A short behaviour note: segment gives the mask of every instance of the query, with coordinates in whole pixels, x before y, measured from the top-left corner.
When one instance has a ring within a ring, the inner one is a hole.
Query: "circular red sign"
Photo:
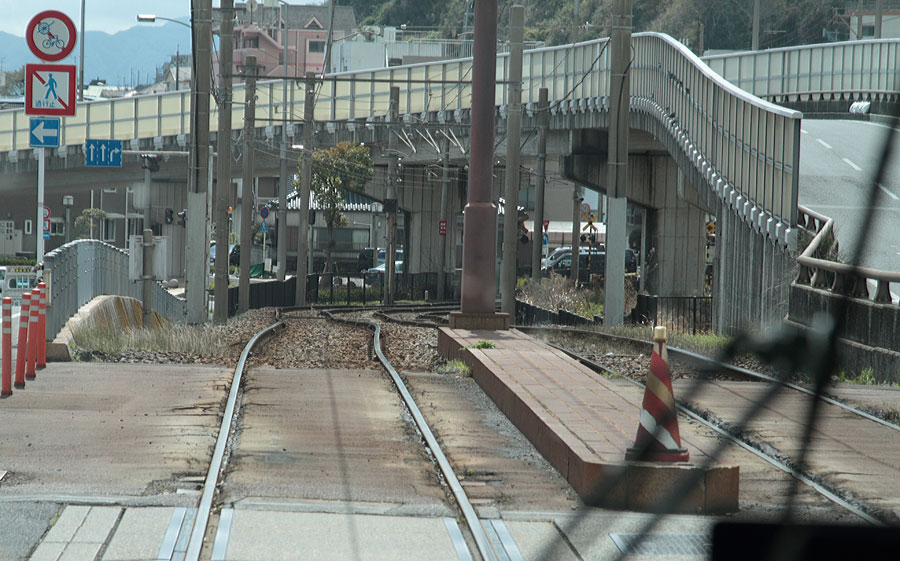
[[[67,57],[74,50],[77,35],[74,24],[68,16],[56,10],[48,10],[39,13],[32,18],[26,29],[25,38],[30,49],[39,59],[49,62],[59,61]]]

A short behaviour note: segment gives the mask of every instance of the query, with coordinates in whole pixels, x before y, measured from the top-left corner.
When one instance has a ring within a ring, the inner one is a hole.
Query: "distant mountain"
[[[84,79],[86,84],[97,77],[112,85],[128,85],[152,82],[158,68],[180,49],[180,53],[191,53],[191,37],[190,28],[168,22],[161,26],[140,24],[112,35],[98,31],[87,31],[85,45],[85,65]],[[29,50],[24,38],[0,31],[0,49],[3,71],[15,70],[27,63],[36,63],[40,62]],[[74,53],[59,64],[77,64],[80,46],[76,46]]]

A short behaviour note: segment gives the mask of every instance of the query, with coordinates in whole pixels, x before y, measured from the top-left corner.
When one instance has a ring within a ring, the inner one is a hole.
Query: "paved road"
[[[857,243],[864,216],[865,204],[880,159],[883,143],[889,129],[884,125],[866,122],[837,120],[804,120],[802,124],[799,203],[834,219],[836,231],[843,257],[849,259]],[[900,240],[895,233],[900,220],[900,143],[895,143],[891,161],[880,187],[871,231],[862,255],[862,265],[888,271],[900,271]]]

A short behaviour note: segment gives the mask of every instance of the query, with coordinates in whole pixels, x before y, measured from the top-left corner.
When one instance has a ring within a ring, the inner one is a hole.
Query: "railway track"
[[[831,481],[827,473],[818,473],[806,466],[798,466],[789,455],[779,452],[777,447],[718,415],[716,411],[703,406],[702,399],[698,403],[693,399],[700,386],[692,384],[688,390],[689,400],[679,400],[678,409],[688,417],[795,478],[825,498],[863,520],[874,525],[882,525],[896,521],[896,517],[891,513],[864,503],[852,492]],[[548,344],[566,353],[592,370],[605,375],[622,376],[634,385],[644,388],[642,378],[603,363],[603,357],[610,345],[626,349],[625,354],[636,348],[647,348],[648,355],[650,343],[642,340],[592,331],[566,328],[516,326],[520,331],[548,339]],[[736,365],[720,363],[706,356],[668,346],[670,360],[681,364],[681,377],[696,380],[701,384],[709,377],[718,380],[746,381],[768,385],[775,384],[789,391],[811,397],[815,396],[814,392],[803,386],[773,376]],[[379,317],[388,321],[423,327],[434,327],[447,324],[438,311],[392,310],[379,312]],[[819,399],[827,405],[867,422],[877,423],[889,431],[900,432],[900,428],[897,424],[829,395],[819,395]],[[563,343],[551,342],[554,337],[565,339],[580,339],[586,348],[578,351]],[[605,352],[590,352],[590,341],[601,341]],[[622,358],[622,354],[613,354],[613,358]],[[693,372],[684,372],[689,367]]]
[[[378,360],[388,373],[431,459],[440,473],[439,478],[460,518],[465,521],[468,540],[463,539],[457,544],[474,544],[478,557],[487,560],[516,558],[501,548],[505,540],[490,522],[480,519],[463,486],[401,376],[382,350],[382,321],[414,327],[431,328],[446,324],[445,315],[453,308],[429,306],[404,308],[340,308],[317,311],[322,319],[371,330],[370,358]],[[276,321],[256,334],[245,347],[235,371],[213,458],[206,476],[199,508],[190,537],[187,560],[199,559],[205,542],[212,543],[216,534],[215,523],[216,498],[229,474],[227,463],[229,443],[233,441],[236,416],[249,356],[260,343],[276,334],[299,310],[278,310]],[[744,432],[736,435],[728,423],[709,410],[698,409],[690,404],[680,403],[679,408],[693,420],[791,475],[830,501],[870,524],[880,525],[886,522],[882,512],[858,501],[849,493],[819,476],[794,466],[770,446],[755,441]],[[585,331],[541,327],[521,329],[539,335],[556,334],[587,339],[603,339],[631,347],[648,342]],[[824,397],[827,404],[894,431],[900,431],[898,426],[832,398]],[[776,381],[773,377],[744,368],[728,365],[718,365],[727,372],[726,378],[771,383]],[[708,370],[711,359],[682,350],[669,348],[670,356]],[[586,366],[602,373],[609,373],[610,369],[586,354],[556,345]],[[792,391],[810,393],[806,389],[795,384],[783,384]],[[639,380],[627,377],[632,384],[642,385]],[[310,319],[311,309],[305,318]]]
[[[460,559],[479,559],[490,561],[522,558],[502,521],[482,520],[476,512],[464,488],[407,386],[381,348],[381,323],[364,316],[377,315],[377,308],[318,309],[321,319],[371,330],[372,334],[371,352],[388,373],[431,459],[439,471],[441,484],[452,497],[451,503],[465,522],[468,541],[461,535],[453,539]],[[309,308],[277,310],[277,321],[255,334],[245,347],[235,369],[213,456],[206,477],[198,509],[191,532],[185,560],[199,560],[204,549],[204,543],[219,543],[214,522],[217,505],[216,498],[228,477],[227,459],[234,441],[234,433],[250,355],[262,341],[273,336],[292,320],[292,313]],[[215,545],[211,554],[212,559],[224,558],[224,547]],[[474,543],[477,555],[468,550],[468,543]],[[306,313],[306,320],[311,319]]]

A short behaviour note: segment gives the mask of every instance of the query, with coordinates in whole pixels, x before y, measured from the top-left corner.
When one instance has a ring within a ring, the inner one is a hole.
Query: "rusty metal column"
[[[468,202],[465,208],[463,240],[463,260],[461,306],[462,314],[492,315],[495,307],[496,275],[495,267],[496,255],[496,207],[491,202],[493,155],[494,146],[497,9],[497,0],[475,0],[475,21],[473,57],[470,161],[469,166]]]
[[[304,307],[307,303],[307,286],[309,263],[308,255],[310,250],[308,237],[311,179],[312,152],[314,140],[314,120],[315,82],[311,73],[307,73],[305,83],[303,145],[301,149],[301,176],[300,195],[298,203],[299,213],[297,271],[295,305]]]
[[[241,196],[240,251],[239,270],[240,268],[238,313],[244,313],[249,309],[250,297],[249,282],[250,268],[252,256],[252,241],[251,226],[253,219],[254,150],[251,141],[254,134],[255,122],[255,116],[256,56],[246,56],[243,72],[245,79],[245,87],[246,95],[244,112],[243,165]],[[222,249],[217,247],[217,259],[222,257],[218,253]]]
[[[626,241],[626,216],[628,185],[629,110],[630,102],[630,74],[632,15],[632,0],[615,0],[610,45],[611,70],[610,75],[610,121],[608,139],[608,161],[607,214],[604,321],[608,325],[618,325],[624,322],[624,285]]]
[[[515,292],[518,248],[518,193],[520,185],[520,162],[522,75],[522,65],[524,10],[522,6],[515,5],[510,8],[510,45],[508,85],[509,97],[507,105],[507,152],[505,194],[505,210],[503,234],[503,246],[501,272],[501,310],[513,317],[515,313]],[[540,227],[535,226],[533,234],[536,236],[540,231]]]
[[[396,137],[393,129],[399,122],[399,87],[392,86],[390,90],[388,140],[389,160],[387,174],[386,201],[394,201],[385,205],[386,219],[386,235],[384,301],[384,305],[393,305],[395,297],[395,261],[396,215],[400,208],[397,200],[398,160],[396,148]]]
[[[217,144],[218,153],[216,179],[215,206],[214,214],[216,227],[215,236],[218,257],[215,262],[214,315],[214,323],[220,325],[226,323],[228,310],[229,260],[229,243],[230,221],[228,213],[228,205],[231,191],[232,123],[232,78],[234,12],[233,0],[222,0],[220,11],[221,15],[219,51],[220,101],[218,121]]]
[[[541,232],[543,225],[546,176],[546,132],[549,120],[548,93],[548,88],[540,88],[539,93],[537,123],[538,128],[536,184],[535,195],[535,212],[532,257],[532,280],[540,280],[541,270],[542,243],[538,244],[534,237]]]

